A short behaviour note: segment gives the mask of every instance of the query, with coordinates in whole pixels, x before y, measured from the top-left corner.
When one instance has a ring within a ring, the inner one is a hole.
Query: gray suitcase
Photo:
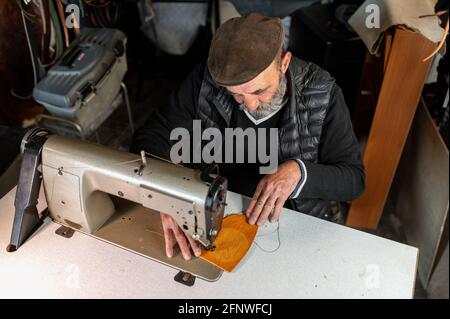
[[[73,41],[59,60],[49,70],[47,74],[35,87],[33,91],[33,98],[40,103],[54,116],[77,123],[82,129],[85,134],[91,133],[111,114],[115,107],[113,103],[119,92],[123,78],[127,70],[126,51],[126,38],[124,33],[119,30],[104,28],[86,28],[81,30],[80,35]]]

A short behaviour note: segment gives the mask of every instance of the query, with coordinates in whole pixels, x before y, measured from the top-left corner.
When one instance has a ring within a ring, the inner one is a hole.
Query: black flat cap
[[[276,57],[282,46],[284,41],[284,30],[280,19],[260,15],[254,13],[244,17],[234,18],[227,21],[217,29],[212,41],[208,58],[208,67],[212,77],[219,85],[228,86],[240,85],[253,79],[270,65]]]

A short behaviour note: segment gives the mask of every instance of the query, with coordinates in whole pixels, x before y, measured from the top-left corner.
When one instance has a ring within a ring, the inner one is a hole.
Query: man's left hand
[[[280,165],[275,173],[263,177],[258,184],[254,195],[246,212],[249,224],[253,224],[256,222],[258,226],[262,225],[269,219],[271,223],[278,220],[284,204],[296,187],[301,178],[301,172],[299,166],[295,160],[289,160]]]

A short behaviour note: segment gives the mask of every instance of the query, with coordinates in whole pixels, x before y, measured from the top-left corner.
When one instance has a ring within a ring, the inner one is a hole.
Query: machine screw
[[[118,191],[118,195],[122,197],[124,196],[124,193],[122,191]]]
[[[212,229],[210,231],[210,235],[212,236],[216,236],[218,232],[216,231],[218,230]]]

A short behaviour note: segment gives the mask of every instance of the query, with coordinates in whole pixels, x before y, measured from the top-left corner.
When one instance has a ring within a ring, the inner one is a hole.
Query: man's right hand
[[[190,260],[192,255],[190,248],[192,248],[192,250],[197,257],[201,255],[202,251],[199,243],[190,237],[185,235],[185,234],[173,218],[169,215],[164,213],[160,213],[161,217],[161,220],[164,232],[165,244],[166,250],[166,254],[170,259],[173,255],[173,247],[177,242],[185,260]]]

